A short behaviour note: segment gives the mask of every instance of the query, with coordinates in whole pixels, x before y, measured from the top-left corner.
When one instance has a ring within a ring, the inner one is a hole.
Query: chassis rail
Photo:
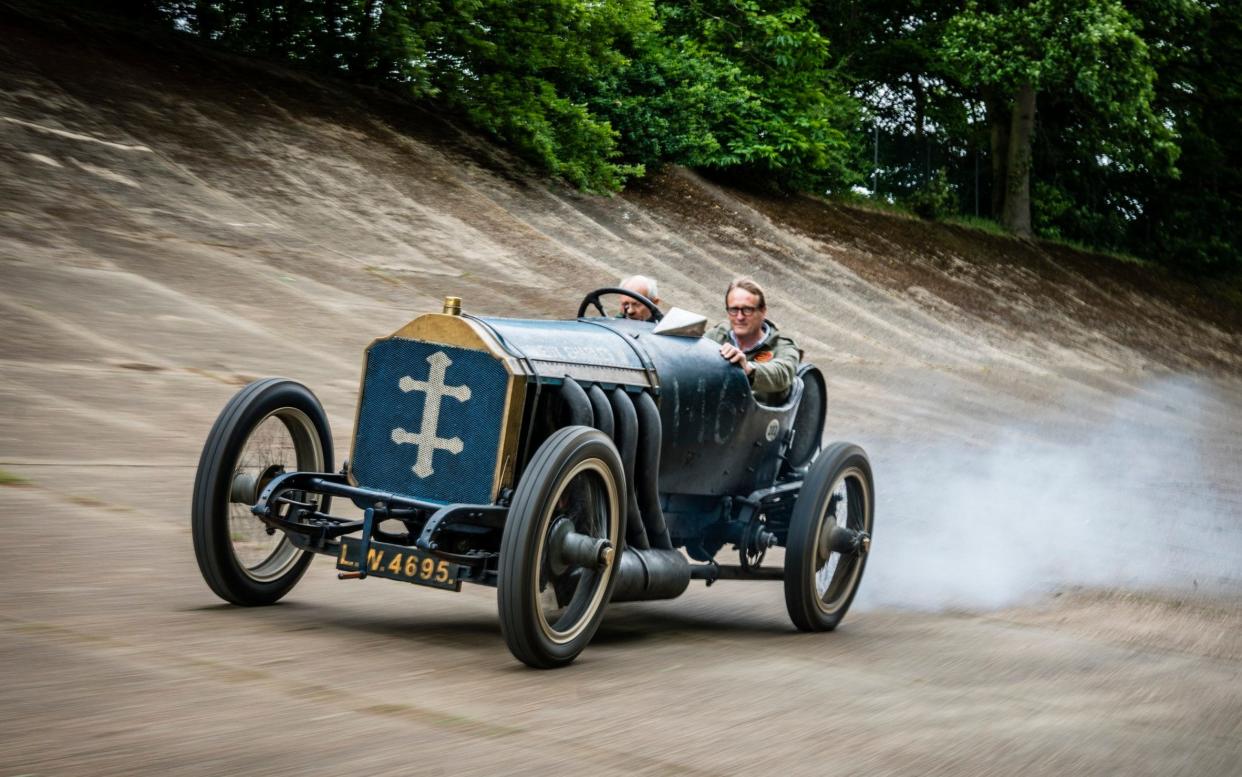
[[[456,504],[447,505],[349,484],[344,474],[292,472],[278,475],[265,486],[250,511],[273,530],[284,531],[295,544],[304,549],[330,555],[340,554],[340,537],[360,532],[363,558],[373,538],[413,547],[480,572],[484,563],[496,554],[487,553],[455,553],[441,547],[437,540],[438,531],[446,527],[474,527],[478,530],[493,531],[502,529],[509,509],[506,505]],[[308,499],[309,493],[346,498],[365,512],[362,519],[348,519],[320,510],[316,502]],[[396,535],[380,530],[379,524],[388,519],[421,522],[423,526],[415,538],[410,534]]]

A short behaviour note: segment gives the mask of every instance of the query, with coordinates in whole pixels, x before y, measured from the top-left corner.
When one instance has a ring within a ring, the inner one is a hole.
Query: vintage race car
[[[230,603],[251,606],[275,603],[299,581],[316,552],[334,557],[341,579],[379,577],[456,591],[466,582],[496,587],[502,632],[513,656],[533,667],[568,665],[587,647],[609,602],[675,598],[694,580],[783,580],[787,610],[797,629],[827,631],[838,625],[855,596],[866,564],[873,527],[874,492],[869,459],[858,446],[839,442],[820,449],[827,402],[824,378],[815,366],[803,363],[786,401],[778,407],[756,403],[744,373],[720,357],[717,344],[703,338],[705,318],[675,308],[664,314],[649,300],[614,287],[588,293],[575,320],[520,320],[463,314],[458,298],[446,298],[443,312],[424,315],[367,347],[349,462],[336,472],[328,418],[312,391],[290,379],[272,378],[250,383],[228,402],[210,431],[198,465],[191,520],[197,562],[212,591]],[[637,299],[654,314],[649,322],[609,318],[600,297],[621,292]],[[767,551],[784,547],[784,565],[762,566]],[[357,506],[348,516],[331,514],[333,499]],[[725,546],[736,551],[736,564],[716,561]]]

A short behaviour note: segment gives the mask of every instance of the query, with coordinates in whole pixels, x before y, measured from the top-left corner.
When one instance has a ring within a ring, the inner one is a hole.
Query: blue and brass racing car
[[[502,633],[513,655],[532,667],[568,665],[589,644],[609,602],[676,598],[695,580],[783,580],[787,610],[797,629],[827,631],[838,625],[857,593],[873,532],[874,492],[870,463],[863,450],[848,443],[821,444],[826,408],[825,380],[816,366],[803,364],[783,405],[756,403],[744,373],[721,358],[716,344],[702,337],[705,318],[674,308],[666,314],[634,292],[604,287],[585,296],[575,320],[525,320],[468,315],[455,297],[446,299],[443,312],[423,315],[367,347],[350,458],[337,472],[327,415],[312,391],[292,380],[271,377],[245,386],[222,410],[205,442],[194,486],[192,521],[196,560],[210,588],[225,601],[246,606],[273,604],[292,589],[317,553],[333,556],[341,578],[385,578],[456,591],[466,582],[496,587]],[[605,294],[626,294],[651,310],[651,322],[607,317],[600,299]],[[763,566],[767,550],[784,547],[784,564]],[[357,507],[334,516],[333,501]],[[727,545],[737,558],[718,560]]]

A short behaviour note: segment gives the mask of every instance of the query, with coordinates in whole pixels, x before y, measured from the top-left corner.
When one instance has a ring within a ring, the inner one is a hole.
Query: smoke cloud
[[[876,541],[856,604],[857,608],[991,609],[1029,601],[1068,587],[1242,593],[1242,455],[1234,415],[1211,384],[1189,380],[1166,380],[1146,387],[1106,410],[1103,424],[1049,442],[1050,433],[1032,424],[982,446],[931,442],[917,447],[877,446],[869,451],[877,480]]]

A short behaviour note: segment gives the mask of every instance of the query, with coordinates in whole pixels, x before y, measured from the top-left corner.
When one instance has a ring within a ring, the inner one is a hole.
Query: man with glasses
[[[726,292],[726,308],[728,319],[706,333],[705,337],[721,344],[720,351],[722,357],[741,368],[747,375],[757,402],[775,405],[784,401],[793,382],[801,356],[800,350],[791,338],[780,333],[774,323],[766,319],[766,301],[762,288],[750,278],[742,277],[731,282]]]

